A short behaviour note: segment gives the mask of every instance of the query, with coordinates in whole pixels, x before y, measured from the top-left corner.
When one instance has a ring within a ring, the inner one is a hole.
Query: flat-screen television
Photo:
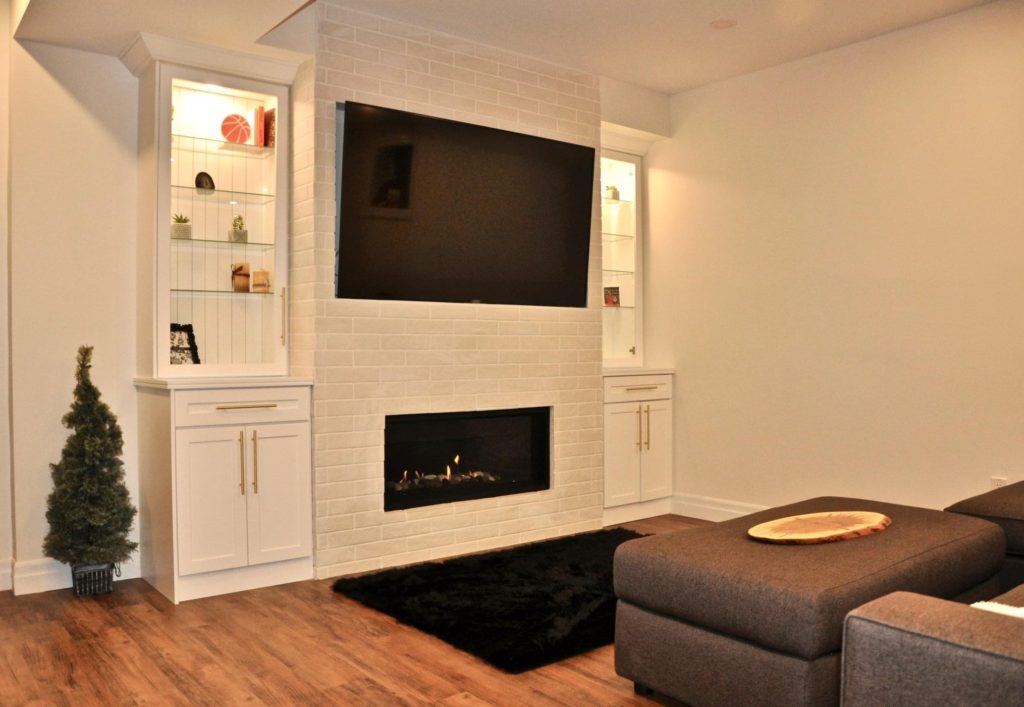
[[[586,307],[593,190],[595,149],[564,142],[347,101],[339,110],[339,205],[336,284],[338,298]]]

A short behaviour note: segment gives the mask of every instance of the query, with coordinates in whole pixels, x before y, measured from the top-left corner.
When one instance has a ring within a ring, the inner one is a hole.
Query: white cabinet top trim
[[[312,386],[314,379],[288,376],[270,376],[266,377],[208,378],[179,378],[171,379],[138,377],[134,378],[135,387],[163,390],[241,389],[249,389],[294,386]]]
[[[620,368],[603,368],[602,375],[607,378],[611,377],[632,376],[657,375],[675,375],[675,369],[671,368],[624,367]]]
[[[135,76],[140,76],[153,61],[158,61],[216,71],[288,86],[292,84],[301,62],[251,54],[240,51],[146,33],[142,33],[119,55],[122,62]]]

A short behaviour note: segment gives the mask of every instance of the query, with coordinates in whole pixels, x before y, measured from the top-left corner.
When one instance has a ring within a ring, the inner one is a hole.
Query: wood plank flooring
[[[64,590],[14,598],[10,592],[0,592],[0,705],[234,705],[239,703],[333,705],[440,705],[467,707],[487,705],[651,705],[633,694],[631,683],[614,674],[612,645],[520,675],[508,675],[438,640],[330,591],[331,580],[303,582],[172,605],[141,579],[118,583],[114,594],[80,601]],[[624,525],[643,533],[659,533],[698,526],[706,522],[672,515]]]

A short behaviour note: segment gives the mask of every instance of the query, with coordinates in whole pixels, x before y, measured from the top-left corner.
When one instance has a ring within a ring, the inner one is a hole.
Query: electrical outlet
[[[991,489],[994,489],[1006,486],[1008,479],[1005,477],[994,476],[990,478]]]

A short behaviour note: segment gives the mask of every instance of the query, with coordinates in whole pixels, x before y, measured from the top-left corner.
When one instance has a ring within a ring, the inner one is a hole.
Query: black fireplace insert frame
[[[385,473],[384,508],[385,512],[460,501],[473,500],[546,490],[550,488],[551,463],[551,407],[531,407],[511,409],[391,415],[386,416],[384,475]],[[389,486],[396,475],[398,468],[390,457],[389,451],[395,443],[401,426],[426,421],[434,423],[450,420],[472,420],[501,418],[530,417],[530,478],[488,483],[455,485],[420,489],[412,491],[396,491]]]

